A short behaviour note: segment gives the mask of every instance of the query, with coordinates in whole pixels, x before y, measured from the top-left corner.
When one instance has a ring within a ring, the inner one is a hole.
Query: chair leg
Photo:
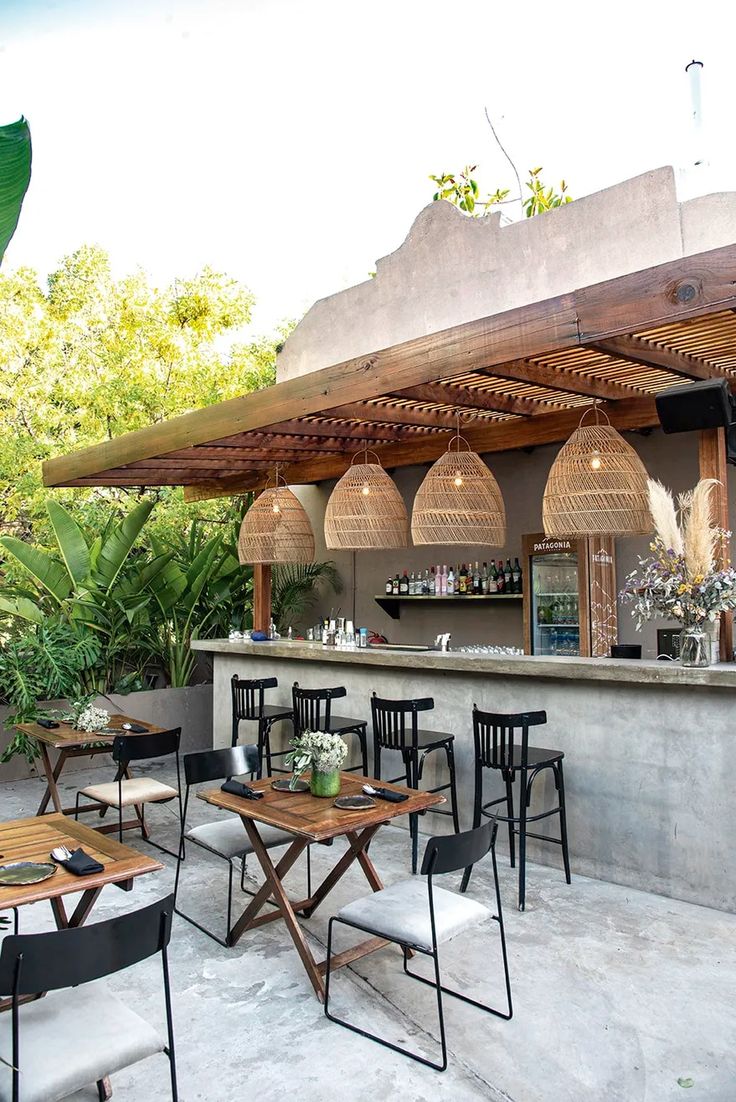
[[[358,736],[360,741],[362,765],[363,776],[369,776],[368,769],[367,740],[367,731],[365,726],[358,729]]]
[[[511,868],[515,868],[515,844],[514,821],[513,778],[513,772],[507,771],[505,776],[506,798],[508,823],[509,841],[510,863]]]
[[[482,799],[483,777],[482,765],[476,759],[475,772],[474,807],[473,816],[473,830],[481,825],[482,811]],[[467,890],[472,872],[473,866],[469,864],[464,871],[460,890],[464,894]]]
[[[381,749],[380,744],[377,739],[374,739],[374,778],[380,780],[381,778]]]
[[[409,818],[410,822],[410,827],[412,858],[412,875],[416,875],[418,864],[418,814],[410,814]],[[415,789],[418,787],[418,760],[415,754],[406,754],[406,774],[408,787]]]
[[[457,835],[460,831],[456,782],[454,751],[453,743],[447,743],[445,748],[450,782],[450,791],[452,803],[452,814],[454,830]]]
[[[569,885],[571,881],[566,816],[565,790],[564,786],[563,765],[561,760],[557,766],[556,770],[558,779],[560,815],[560,828],[561,834],[563,859],[566,881]]]
[[[520,806],[519,827],[519,885],[518,908],[522,913],[525,909],[525,890],[527,826],[528,775],[526,770],[522,769],[520,773],[520,785],[519,802]]]

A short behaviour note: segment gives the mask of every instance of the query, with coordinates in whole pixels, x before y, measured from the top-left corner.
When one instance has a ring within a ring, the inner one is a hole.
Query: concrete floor
[[[729,1102],[736,1100],[736,1062],[733,996],[736,973],[736,916],[581,877],[567,887],[560,871],[540,866],[528,869],[527,912],[515,910],[515,875],[502,858],[501,869],[515,1014],[508,1023],[446,999],[450,1068],[441,1076],[326,1021],[283,924],[275,923],[246,935],[235,949],[224,950],[177,917],[170,952],[181,1102],[235,1102],[252,1096],[270,1102],[294,1093],[303,1102],[324,1102],[354,1094],[416,1102],[434,1097],[459,1102],[661,1102],[676,1098]],[[335,976],[334,1010],[432,1054],[436,1028],[434,1000],[430,990],[403,977],[397,951],[386,949]],[[501,1000],[502,990],[497,935],[473,931],[442,948],[445,982],[485,1001]],[[180,903],[210,923],[224,924],[226,866],[192,847],[184,869]],[[158,962],[147,962],[112,979],[110,985],[151,1022],[164,1024]],[[144,1102],[169,1098],[167,1060],[159,1056],[112,1077],[116,1102]],[[92,916],[98,920],[150,902],[172,889],[173,861],[164,857],[167,871],[140,879],[130,895],[106,888]],[[387,885],[408,875],[408,838],[404,831],[386,826],[372,844],[371,855]],[[305,924],[315,955],[324,956],[328,916],[342,904],[365,893],[367,885],[359,869],[344,877],[325,905]],[[32,780],[0,785],[0,815],[5,819],[34,813],[43,783]],[[53,928],[49,906],[40,903],[21,912],[23,932]],[[152,809],[150,823],[161,840],[173,845],[176,826],[171,808]],[[492,884],[487,867],[476,868],[469,893],[487,902]],[[344,847],[339,842],[332,848],[314,847],[313,868],[327,871]],[[107,768],[74,776],[79,785],[110,776]],[[289,874],[296,894],[304,888],[303,862]],[[194,800],[192,821],[212,818],[212,809]],[[74,1096],[75,1102],[94,1102],[93,1087]],[[152,773],[168,780],[168,771],[154,764]],[[148,848],[130,831],[128,842]]]

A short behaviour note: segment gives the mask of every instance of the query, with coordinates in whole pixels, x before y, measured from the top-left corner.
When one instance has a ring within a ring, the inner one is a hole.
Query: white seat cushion
[[[432,949],[432,941],[427,884],[424,877],[401,882],[383,890],[361,898],[343,907],[338,913],[338,917],[365,927],[390,939],[397,939],[425,949]],[[433,885],[437,943],[446,942],[462,931],[492,917],[492,912],[485,906],[470,898]]]
[[[193,828],[186,832],[186,838],[193,840],[211,851],[228,859],[239,858],[254,851],[242,821],[238,816],[225,819],[213,821]],[[267,849],[280,845],[288,844],[296,840],[294,835],[270,826],[258,823],[259,833]]]
[[[20,1032],[20,1095],[22,1102],[56,1102],[110,1074],[163,1050],[165,1043],[157,1031],[109,991],[103,982],[95,982],[78,987],[52,992],[39,1000],[22,1005],[19,1009]],[[0,1055],[8,1062],[12,1057],[11,1013],[0,1014]],[[0,1061],[0,1102],[12,1102],[11,1069]]]
[[[122,806],[152,802],[159,802],[169,800],[178,796],[177,790],[152,778],[144,777],[131,778],[122,781]],[[114,807],[119,807],[119,794],[117,782],[108,782],[96,785],[91,785],[81,790],[81,794],[101,803]]]

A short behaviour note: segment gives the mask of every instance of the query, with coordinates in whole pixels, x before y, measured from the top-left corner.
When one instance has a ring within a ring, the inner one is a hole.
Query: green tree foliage
[[[481,197],[479,186],[474,176],[477,165],[466,165],[460,173],[452,174],[430,175],[429,179],[433,181],[437,189],[433,195],[433,201],[447,200],[468,215],[479,217],[485,215],[494,206],[510,202],[510,189],[498,189]],[[541,176],[543,167],[528,170],[529,179],[524,184],[529,194],[522,199],[523,214],[528,218],[571,202],[572,198],[567,192],[567,183],[562,180],[557,191],[553,186],[545,186]]]
[[[41,486],[40,461],[270,384],[275,380],[275,349],[289,331],[287,325],[271,338],[237,343],[238,330],[250,321],[254,298],[248,288],[209,268],[160,290],[141,272],[117,280],[111,273],[108,255],[99,247],[85,246],[62,262],[43,289],[33,271],[26,268],[0,276],[0,431],[4,440],[0,456],[0,514],[3,529],[25,538],[49,535],[44,505],[48,492]],[[62,490],[54,494],[80,518],[93,525],[108,515],[110,502],[122,503],[128,492],[104,489],[96,491]],[[182,531],[203,509],[184,506],[179,490],[162,489],[151,494],[165,506],[156,510],[153,528]],[[222,520],[231,504],[226,500],[208,508],[213,519]]]

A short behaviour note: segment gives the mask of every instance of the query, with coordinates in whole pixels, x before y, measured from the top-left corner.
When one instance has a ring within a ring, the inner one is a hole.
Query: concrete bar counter
[[[230,678],[278,677],[279,685],[268,697],[269,702],[288,705],[294,680],[304,687],[346,686],[348,694],[339,713],[370,722],[370,693],[392,698],[433,697],[436,705],[423,726],[455,735],[461,826],[470,826],[473,796],[472,705],[500,712],[546,709],[549,723],[534,733],[533,744],[564,751],[571,860],[575,872],[736,913],[736,817],[736,770],[731,767],[736,738],[732,713],[736,690],[736,664],[719,664],[706,669],[686,669],[673,662],[374,650],[344,650],[296,641],[256,643],[225,640],[199,640],[193,646],[214,656],[214,746],[229,746],[231,734]],[[538,777],[532,811],[554,799],[551,777]],[[559,847],[530,845],[531,859],[561,866]],[[420,829],[437,832],[448,828],[444,816],[423,818]],[[493,795],[500,780],[487,775],[486,799]],[[289,742],[290,727],[284,724],[275,741]],[[243,736],[255,741],[254,725],[243,724]],[[428,772],[425,783],[430,786],[445,778]],[[533,906],[534,874],[526,879]],[[389,766],[395,776],[401,768],[399,760]],[[505,846],[505,830],[498,835]]]

